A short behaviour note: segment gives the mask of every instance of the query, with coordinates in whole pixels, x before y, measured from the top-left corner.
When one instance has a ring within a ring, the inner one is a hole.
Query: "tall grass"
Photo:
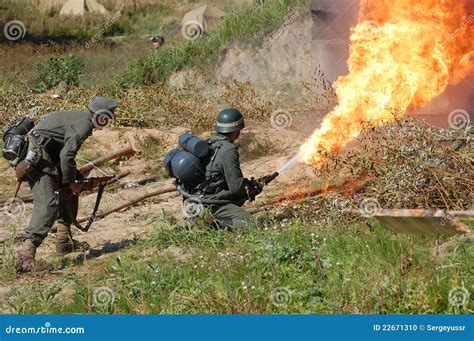
[[[307,0],[272,0],[260,5],[250,4],[244,4],[226,16],[221,26],[209,34],[195,40],[189,40],[183,39],[181,43],[174,45],[166,45],[155,53],[137,63],[119,78],[124,83],[157,83],[167,80],[172,73],[187,67],[201,67],[205,65],[212,65],[216,62],[224,47],[236,41],[243,41],[251,39],[257,39],[274,30],[285,18],[292,8],[306,4]]]
[[[12,20],[16,20],[21,21],[24,25],[26,30],[24,39],[21,41],[41,42],[64,41],[71,40],[82,41],[86,41],[92,38],[102,31],[101,36],[108,36],[119,35],[131,32],[131,24],[128,16],[119,16],[111,20],[111,18],[96,14],[90,14],[86,16],[59,16],[60,7],[56,6],[51,8],[46,11],[42,11],[30,1],[22,0],[5,0],[5,5],[0,8],[0,23],[4,24]],[[7,41],[5,35],[0,35],[0,43]],[[109,21],[106,29],[102,28]]]

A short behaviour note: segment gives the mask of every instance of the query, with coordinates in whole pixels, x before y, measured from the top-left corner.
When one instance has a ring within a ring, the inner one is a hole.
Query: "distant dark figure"
[[[155,49],[159,49],[164,45],[165,41],[164,37],[160,36],[154,36],[150,38],[151,41],[153,45],[154,50]]]

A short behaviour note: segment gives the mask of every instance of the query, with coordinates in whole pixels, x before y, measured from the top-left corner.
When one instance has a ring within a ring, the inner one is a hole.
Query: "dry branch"
[[[268,209],[274,206],[292,202],[297,202],[299,203],[304,202],[316,197],[330,193],[346,194],[351,193],[355,193],[360,192],[363,188],[372,178],[371,177],[367,177],[354,182],[347,182],[342,186],[327,186],[315,190],[303,192],[296,192],[279,197],[275,199],[270,202],[264,203],[249,209],[248,210],[249,213],[254,214]]]
[[[176,188],[172,188],[164,189],[148,193],[132,200],[126,203],[115,208],[102,213],[97,214],[96,219],[97,220],[102,219],[107,216],[111,214],[122,210],[133,206],[144,200],[149,199],[149,198],[161,195],[168,193],[177,192]],[[83,218],[78,220],[79,223],[82,223],[88,220],[88,218]]]
[[[100,158],[88,163],[78,169],[81,173],[85,173],[90,171],[96,167],[101,165],[108,161],[116,159],[124,156],[128,156],[133,155],[136,153],[133,149],[132,147],[125,147],[125,148],[115,151]]]

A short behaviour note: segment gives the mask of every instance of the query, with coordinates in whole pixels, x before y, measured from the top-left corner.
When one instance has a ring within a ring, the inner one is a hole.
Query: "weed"
[[[13,230],[12,236],[2,243],[0,245],[0,280],[5,281],[12,279],[16,276],[17,262],[18,262],[16,253],[13,248],[15,239],[14,236],[15,234]]]
[[[60,311],[115,313],[468,313],[473,307],[472,300],[466,307],[452,307],[448,301],[449,291],[455,287],[472,284],[468,252],[460,249],[447,259],[432,259],[431,248],[437,243],[433,237],[396,235],[378,224],[370,233],[361,233],[362,225],[357,224],[328,226],[297,218],[282,228],[277,221],[266,221],[261,227],[252,227],[239,234],[205,229],[169,228],[178,222],[165,216],[155,222],[157,228],[149,239],[121,252],[119,256],[102,265],[102,271],[77,282],[75,303],[70,306],[60,307],[41,303],[52,313]],[[89,306],[90,294],[87,282],[100,283],[107,278],[113,279],[114,302],[112,307],[100,309]],[[174,258],[159,251],[172,247],[191,256]],[[156,254],[143,258],[142,251],[152,248],[157,249]],[[28,312],[45,311],[37,306]]]
[[[80,57],[70,54],[67,58],[57,57],[50,57],[44,61],[40,62],[36,65],[37,75],[37,85],[43,89],[50,89],[55,87],[64,81],[69,85],[78,86],[79,77],[84,66],[84,62]]]

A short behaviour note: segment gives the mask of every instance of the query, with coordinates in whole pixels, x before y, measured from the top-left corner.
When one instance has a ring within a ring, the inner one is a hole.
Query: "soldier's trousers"
[[[33,196],[34,209],[30,221],[29,225],[25,230],[25,235],[26,239],[30,239],[36,246],[40,245],[57,219],[60,224],[70,225],[72,221],[70,214],[76,215],[78,206],[78,197],[72,193],[69,189],[60,190],[60,182],[57,176],[48,175],[42,172],[36,172],[36,174],[30,178],[29,183]],[[60,192],[58,196],[54,195],[56,191]]]
[[[234,204],[227,204],[225,205],[219,206],[212,209],[212,213],[214,218],[217,223],[219,228],[228,229],[242,229],[247,225],[255,223],[255,219],[251,214],[241,207]]]

